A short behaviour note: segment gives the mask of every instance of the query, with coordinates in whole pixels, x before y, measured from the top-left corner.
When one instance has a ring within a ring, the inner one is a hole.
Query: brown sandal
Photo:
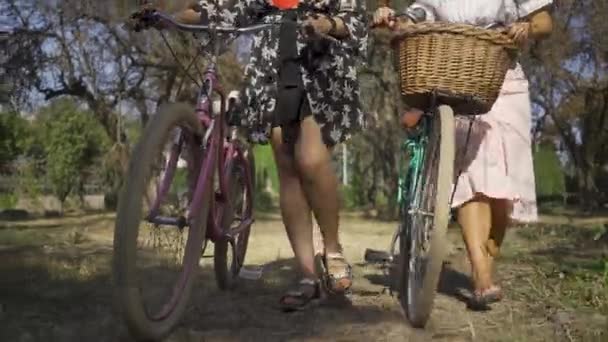
[[[309,278],[302,278],[299,282],[296,288],[288,291],[286,294],[281,297],[280,301],[281,310],[285,312],[301,311],[309,308],[319,303],[322,298],[321,286],[319,280],[307,279]]]
[[[353,276],[352,275],[352,267],[346,260],[344,256],[341,252],[336,253],[325,253],[324,258],[324,265],[326,269],[328,284],[327,283],[328,290],[333,293],[342,294],[347,292],[352,285]]]
[[[484,290],[475,290],[469,301],[468,306],[471,310],[478,311],[485,311],[490,310],[489,304],[498,302],[502,300],[503,296],[501,288],[495,285],[494,285],[489,288]]]

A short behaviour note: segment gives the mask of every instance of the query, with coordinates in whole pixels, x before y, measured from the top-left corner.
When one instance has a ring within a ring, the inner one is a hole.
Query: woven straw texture
[[[489,111],[499,94],[507,70],[512,67],[518,49],[503,31],[486,29],[464,24],[436,23],[422,23],[403,26],[394,40],[397,49],[398,65],[402,93],[407,104],[420,108],[428,108],[431,93],[436,92],[439,101],[452,106],[457,114],[482,114]]]

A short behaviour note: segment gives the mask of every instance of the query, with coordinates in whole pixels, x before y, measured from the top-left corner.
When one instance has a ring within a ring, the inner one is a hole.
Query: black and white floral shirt
[[[314,118],[321,127],[324,142],[330,146],[345,141],[354,132],[364,126],[364,115],[359,101],[358,68],[364,61],[367,45],[367,32],[363,0],[300,0],[300,5],[307,7],[306,14],[319,13],[341,18],[350,32],[348,37],[340,41],[331,42],[327,53],[318,61],[317,68],[312,70],[301,67],[303,82]],[[251,56],[245,70],[245,89],[241,92],[243,108],[242,125],[248,128],[250,140],[255,143],[268,143],[272,122],[268,120],[276,105],[278,70],[279,26],[275,28],[258,32],[253,37]],[[243,26],[266,22],[277,22],[281,17],[280,11],[272,11],[271,0],[235,0],[233,5],[221,6],[212,0],[203,0],[199,3],[203,9],[204,19],[232,26]],[[298,34],[298,54],[306,46],[305,37]]]

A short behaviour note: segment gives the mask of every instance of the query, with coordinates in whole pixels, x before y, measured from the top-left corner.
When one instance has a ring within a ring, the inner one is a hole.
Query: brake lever
[[[130,18],[135,24],[125,23],[124,27],[132,30],[136,32],[139,32],[148,28],[153,27],[160,22],[161,18],[157,14],[156,9],[148,8],[135,12],[131,14]]]
[[[493,22],[489,24],[485,26],[484,25],[484,29],[492,29],[503,28],[506,26],[501,22]]]

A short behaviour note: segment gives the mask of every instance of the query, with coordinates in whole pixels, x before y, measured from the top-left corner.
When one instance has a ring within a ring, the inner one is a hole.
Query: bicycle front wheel
[[[401,268],[403,271],[400,283],[400,302],[411,324],[415,327],[424,327],[430,316],[442,267],[446,245],[446,236],[450,210],[450,198],[453,181],[453,171],[455,154],[454,121],[453,110],[448,106],[440,106],[435,116],[429,120],[428,138],[423,155],[422,167],[418,175],[414,175],[415,184],[409,191],[408,198],[402,210],[402,234],[399,240]]]
[[[187,211],[193,196],[192,192],[201,168],[202,127],[193,110],[188,105],[167,105],[152,117],[133,152],[125,185],[122,191],[117,213],[114,241],[114,253],[113,268],[117,299],[124,319],[132,336],[138,340],[159,340],[168,334],[178,322],[186,307],[198,268],[208,215],[208,203],[211,195],[210,186],[204,191],[201,208],[193,208],[192,214]],[[181,168],[182,163],[188,167]]]

